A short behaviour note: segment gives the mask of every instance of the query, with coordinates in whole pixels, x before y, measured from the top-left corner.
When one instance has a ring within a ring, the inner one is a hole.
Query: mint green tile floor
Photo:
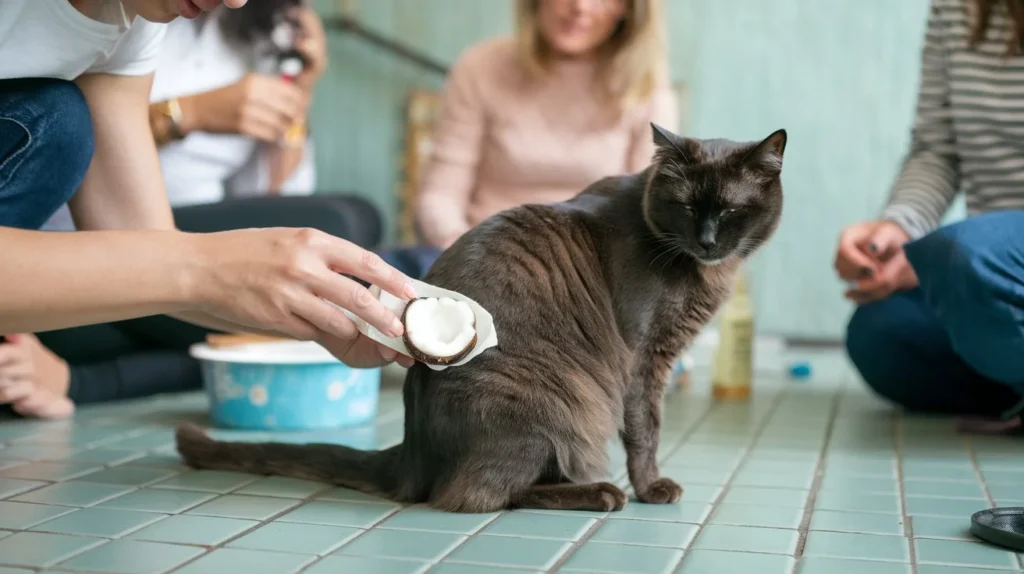
[[[190,470],[181,464],[173,450],[173,426],[182,421],[205,423],[205,400],[199,393],[82,409],[72,422],[0,420],[0,574],[38,572],[149,573],[342,574],[628,573],[703,574],[989,574],[1023,571],[1020,556],[979,543],[968,532],[970,513],[997,504],[1024,505],[1024,440],[956,435],[949,419],[904,417],[866,393],[837,352],[810,352],[815,376],[799,383],[761,375],[751,402],[717,405],[707,397],[707,375],[698,371],[693,387],[675,392],[667,400],[660,456],[663,472],[685,485],[682,503],[674,505],[645,505],[634,501],[618,513],[519,511],[477,515],[444,514],[424,507],[403,507],[363,494],[303,480]],[[212,431],[228,439],[336,442],[362,448],[386,447],[401,439],[401,395],[389,379],[375,424],[343,431],[278,434]],[[612,479],[625,486],[623,452],[611,444]]]

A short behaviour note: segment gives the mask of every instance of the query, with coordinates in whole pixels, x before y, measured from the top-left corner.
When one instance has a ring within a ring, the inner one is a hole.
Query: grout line
[[[987,502],[990,508],[994,508],[997,506],[994,498],[984,477],[977,459],[977,453],[969,436],[966,441],[969,458],[976,476],[980,484]],[[1011,552],[1014,556],[1014,560],[1017,564],[1018,569],[1024,569],[1024,554],[1015,552]]]
[[[843,394],[843,389],[840,385],[834,392],[831,402],[830,413],[814,470],[812,483],[809,490],[800,524],[797,529],[798,535],[794,556],[793,573],[799,572],[799,566],[805,547],[817,497],[823,481],[826,470],[825,465],[838,415],[839,407]]]
[[[904,418],[900,412],[893,423],[893,435],[896,452],[896,468],[901,510],[904,523],[904,536],[907,541],[911,574],[917,574],[918,570],[916,555],[916,547],[914,541],[912,520],[908,512],[903,465],[903,426]]]

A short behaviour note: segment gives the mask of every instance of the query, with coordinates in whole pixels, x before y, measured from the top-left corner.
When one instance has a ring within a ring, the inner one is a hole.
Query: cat
[[[599,481],[607,467],[607,445],[618,431],[626,451],[629,480],[640,502],[677,503],[683,488],[659,472],[657,460],[662,394],[672,363],[728,297],[738,266],[775,233],[783,205],[781,175],[787,133],[780,129],[758,143],[683,138],[652,123],[655,151],[652,164],[640,173],[602,178],[565,203],[521,206],[496,214],[460,238],[442,254],[423,281],[472,297],[492,314],[500,342],[465,365],[436,372],[419,363],[409,369],[404,385],[405,422],[403,443],[383,450],[365,451],[329,444],[231,443],[212,440],[196,426],[179,427],[176,446],[190,467],[312,479],[374,494],[402,503],[425,503],[444,511],[476,513],[518,508],[612,511],[625,507],[628,496],[616,485]]]

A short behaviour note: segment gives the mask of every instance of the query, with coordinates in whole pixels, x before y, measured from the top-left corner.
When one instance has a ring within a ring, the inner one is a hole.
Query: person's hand
[[[274,76],[251,73],[235,83],[219,89],[184,97],[179,99],[182,112],[181,126],[184,133],[195,131],[243,135],[268,143],[277,143],[294,123],[305,120],[308,104],[308,95],[302,88]]]
[[[834,265],[840,277],[848,282],[850,287],[844,295],[859,305],[886,298],[894,292],[915,287],[918,283],[917,277],[905,256],[902,246],[909,240],[909,236],[898,224],[888,221],[876,221],[855,224],[842,231]]]
[[[411,366],[412,360],[361,335],[351,318],[341,310],[347,310],[389,336],[402,336],[402,323],[364,287],[342,274],[352,275],[407,301],[417,295],[410,279],[386,263],[378,256],[347,241],[313,229],[285,228],[267,228],[194,235],[197,264],[188,282],[194,286],[194,300],[199,302],[203,311],[227,321],[254,329],[274,332],[302,340],[315,340],[352,367],[369,367],[397,361],[404,366]]]
[[[306,7],[295,7],[293,14],[299,23],[295,41],[295,47],[303,56],[306,60],[306,66],[302,73],[296,77],[296,83],[308,94],[312,93],[313,89],[326,70],[328,61],[326,36],[321,19],[313,9]]]

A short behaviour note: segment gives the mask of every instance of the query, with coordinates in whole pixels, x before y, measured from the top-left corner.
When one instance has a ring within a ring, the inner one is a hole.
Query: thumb
[[[869,238],[868,249],[871,253],[881,261],[885,262],[901,251],[904,244],[909,238],[906,232],[897,224],[889,222],[885,222],[877,227]]]
[[[22,342],[24,335],[22,334],[10,334],[2,336],[7,343],[14,344],[18,344]]]

